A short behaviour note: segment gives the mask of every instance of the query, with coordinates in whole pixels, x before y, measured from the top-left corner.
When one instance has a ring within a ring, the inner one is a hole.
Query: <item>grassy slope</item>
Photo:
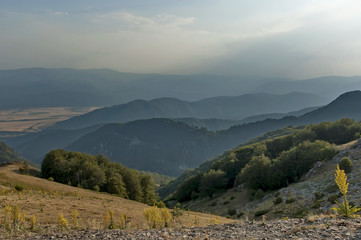
[[[327,213],[333,205],[328,201],[328,197],[338,194],[338,189],[334,181],[334,174],[337,164],[343,157],[348,156],[353,162],[353,171],[348,175],[349,189],[349,200],[359,206],[361,205],[361,142],[354,141],[338,146],[340,152],[332,159],[324,163],[319,167],[309,170],[313,172],[307,180],[297,183],[292,184],[288,187],[275,191],[266,192],[263,198],[251,201],[252,190],[243,190],[235,188],[230,189],[226,192],[216,194],[212,199],[206,198],[188,202],[184,204],[186,208],[193,210],[209,212],[227,217],[229,209],[237,209],[252,218],[255,212],[261,210],[268,209],[271,211],[265,215],[269,218],[295,217],[300,210],[305,210],[304,213],[312,214]],[[315,195],[316,191],[325,195],[320,200],[320,205],[315,207]],[[282,198],[283,202],[277,205],[273,203],[277,193]],[[286,203],[286,199],[296,199],[291,203]],[[342,202],[341,197],[337,201]]]
[[[116,221],[118,221],[120,214],[125,214],[132,218],[132,228],[138,229],[141,228],[146,228],[146,222],[143,216],[143,209],[149,207],[147,205],[115,196],[96,192],[49,181],[44,179],[19,174],[18,170],[21,164],[14,164],[3,167],[0,167],[0,202],[2,207],[9,205],[17,205],[26,212],[27,216],[35,215],[38,222],[44,225],[52,225],[57,224],[57,218],[58,214],[63,213],[65,218],[71,220],[71,211],[76,210],[80,213],[82,227],[89,228],[104,228],[104,217],[108,210],[113,209],[115,213]],[[199,225],[208,225],[214,219],[224,222],[231,221],[224,218],[212,215],[185,211],[177,226],[188,226],[194,224],[196,215],[199,219]],[[12,190],[16,184],[22,184],[25,188],[21,196]],[[55,197],[50,196],[50,190],[56,193]],[[4,218],[3,214],[0,214],[0,222]],[[3,193],[3,188],[8,192],[5,196]]]

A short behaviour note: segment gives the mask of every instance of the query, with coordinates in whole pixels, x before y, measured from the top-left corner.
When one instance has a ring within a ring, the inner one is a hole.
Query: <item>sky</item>
[[[333,75],[352,76],[361,74],[361,1],[356,0],[190,0],[62,0],[0,0],[0,69],[11,69],[31,67],[61,68],[65,67],[85,69],[90,68],[109,68],[124,72],[178,74],[196,74],[247,75],[301,79]]]

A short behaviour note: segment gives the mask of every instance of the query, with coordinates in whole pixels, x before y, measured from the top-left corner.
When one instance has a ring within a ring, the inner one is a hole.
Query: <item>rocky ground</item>
[[[128,239],[132,240],[143,239],[231,239],[288,239],[342,239],[361,239],[361,219],[343,219],[323,217],[310,217],[302,219],[275,220],[262,222],[258,221],[239,222],[230,224],[216,225],[205,227],[197,227],[173,229],[124,231],[116,230],[88,230],[74,231],[66,233],[58,233],[50,235],[29,236],[25,238],[33,240],[38,239],[50,239]]]

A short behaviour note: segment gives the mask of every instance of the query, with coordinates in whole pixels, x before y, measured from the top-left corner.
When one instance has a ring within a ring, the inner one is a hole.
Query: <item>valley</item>
[[[38,132],[52,125],[57,122],[66,120],[75,116],[81,115],[96,109],[96,107],[85,107],[81,108],[63,107],[48,108],[22,108],[10,109],[4,110],[0,109],[0,138],[10,137],[9,136],[13,137],[17,135],[22,135],[33,132]]]

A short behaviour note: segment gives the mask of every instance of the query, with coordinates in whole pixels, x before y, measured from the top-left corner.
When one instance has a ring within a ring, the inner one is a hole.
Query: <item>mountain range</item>
[[[280,119],[270,119],[234,126],[229,129],[215,132],[202,128],[191,127],[186,124],[172,120],[163,118],[158,119],[138,120],[122,124],[108,124],[101,126],[97,126],[80,134],[77,130],[66,130],[75,133],[72,138],[64,138],[63,147],[68,150],[107,155],[113,161],[120,162],[129,167],[147,171],[152,171],[177,177],[184,169],[193,168],[212,157],[264,133],[291,125],[295,126],[339,119],[346,117],[361,120],[361,107],[357,103],[361,102],[361,90],[343,94],[327,105],[298,117],[293,116]],[[34,146],[40,146],[35,154],[31,151],[33,147],[29,146],[25,141],[19,144],[14,140],[9,141],[10,145],[25,157],[36,155],[36,159],[30,159],[39,162],[46,151],[41,152],[41,145],[60,135],[48,136],[43,135],[43,142],[29,138],[27,142],[33,142]],[[26,146],[26,151],[20,146]]]
[[[83,70],[64,68],[56,69],[34,68],[25,68],[27,69],[5,70],[0,70],[0,108],[33,107],[60,107],[109,106],[135,100],[140,98],[148,100],[161,97],[166,97],[179,98],[189,100],[197,100],[209,97],[227,95],[238,95],[244,93],[253,88],[266,81],[273,81],[277,79],[268,79],[252,77],[242,78],[237,76],[197,75],[172,75],[150,74],[123,73],[108,69],[93,69]]]
[[[298,109],[322,105],[327,101],[320,97],[309,94],[296,92],[282,95],[277,95],[260,93],[229,97],[224,96],[205,99],[193,102],[184,101],[172,98],[163,98],[155,99],[150,101],[140,100],[133,101],[126,104],[122,104],[110,107],[102,108],[93,111],[55,124],[52,128],[63,129],[72,129],[83,128],[98,124],[121,122],[123,123],[141,119],[162,118],[191,118],[208,119],[210,118],[232,120],[241,120],[247,117],[260,114],[285,113]]]
[[[34,68],[11,70],[0,70],[0,109],[8,108],[27,107],[67,107],[110,106],[118,104],[122,104],[139,99],[149,100],[162,97],[176,98],[191,101],[195,101],[216,96],[237,96],[243,94],[264,92],[272,94],[285,94],[298,91],[312,94],[325,98],[329,101],[344,92],[361,88],[361,76],[343,77],[335,76],[302,80],[297,80],[248,76],[225,76],[201,74],[195,75],[180,75],[123,73],[108,69],[91,69],[83,70],[64,68],[54,69]]]

